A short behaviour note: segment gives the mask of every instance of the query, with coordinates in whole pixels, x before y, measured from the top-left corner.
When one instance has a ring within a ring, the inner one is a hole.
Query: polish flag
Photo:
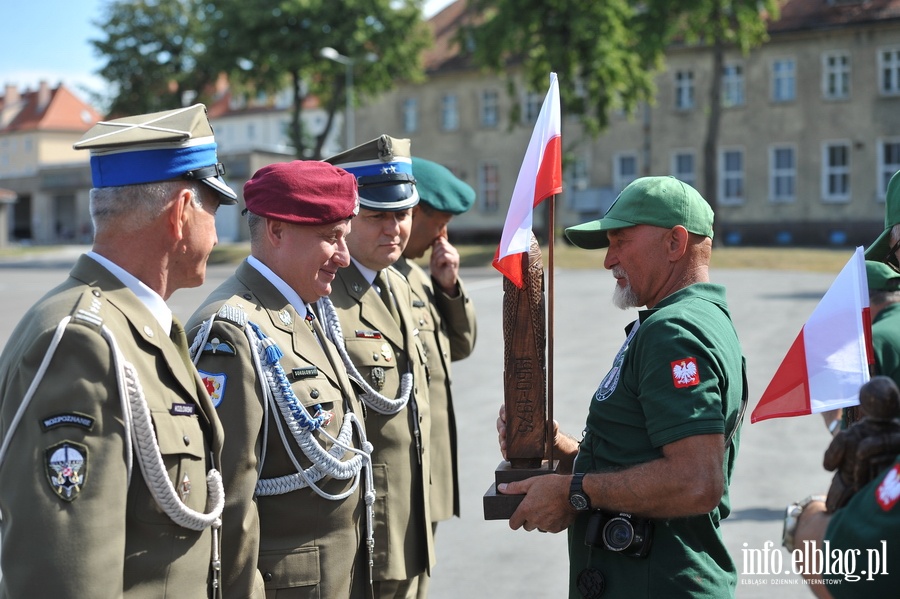
[[[858,405],[860,387],[869,380],[869,365],[875,362],[871,342],[871,321],[863,247],[858,247],[850,260],[841,271],[800,332],[751,415],[751,423],[771,418],[805,415]]]
[[[562,191],[561,115],[557,75],[551,72],[549,89],[542,106],[517,178],[499,245],[492,263],[495,268],[521,289],[523,285],[521,260],[527,257],[531,241],[533,209],[545,199]]]

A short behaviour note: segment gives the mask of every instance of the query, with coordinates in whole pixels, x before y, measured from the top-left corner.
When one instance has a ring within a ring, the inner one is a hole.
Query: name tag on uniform
[[[291,372],[293,379],[301,379],[315,377],[318,375],[318,371],[317,367],[313,366],[306,367],[292,368]]]
[[[425,302],[421,300],[417,299],[413,300],[412,305],[413,307],[420,308],[425,307]]]
[[[177,416],[181,415],[184,416],[190,416],[195,414],[196,406],[192,404],[186,404],[176,403],[171,405],[170,414]]]
[[[355,330],[355,338],[376,339],[382,339],[382,335],[380,331],[374,330]]]

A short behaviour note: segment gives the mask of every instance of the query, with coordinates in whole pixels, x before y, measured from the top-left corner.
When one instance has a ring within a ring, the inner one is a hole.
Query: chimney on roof
[[[49,103],[51,96],[51,91],[48,82],[42,79],[39,83],[39,87],[37,91],[37,109],[42,113]]]
[[[7,107],[12,106],[16,104],[20,101],[20,97],[18,89],[16,85],[12,84],[5,84],[4,101],[4,105]]]

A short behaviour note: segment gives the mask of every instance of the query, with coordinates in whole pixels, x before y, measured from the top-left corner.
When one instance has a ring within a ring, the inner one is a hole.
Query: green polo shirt
[[[591,400],[584,438],[574,465],[577,472],[606,471],[620,469],[660,458],[663,446],[693,435],[731,433],[737,420],[743,391],[743,360],[740,344],[729,315],[723,287],[707,283],[691,285],[668,296],[653,309],[639,312],[639,319],[627,328],[629,336]],[[581,597],[576,584],[580,573],[588,566],[601,572],[605,580],[604,598],[670,598],[681,597],[718,599],[734,595],[737,579],[736,568],[723,543],[718,522],[730,513],[728,489],[738,445],[739,433],[726,451],[724,462],[725,493],[717,509],[707,515],[656,521],[650,554],[644,558],[633,558],[600,548],[589,548],[584,541],[589,514],[582,514],[569,530],[570,598]]]
[[[894,303],[881,310],[872,321],[872,336],[875,359],[878,374],[890,377],[900,386],[900,303]]]

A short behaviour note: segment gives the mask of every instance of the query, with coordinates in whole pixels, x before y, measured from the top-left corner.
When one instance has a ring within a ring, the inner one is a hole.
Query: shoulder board
[[[248,318],[246,313],[242,308],[226,304],[221,306],[221,307],[217,313],[216,318],[230,322],[242,328],[246,325]]]
[[[94,288],[88,288],[80,297],[71,314],[72,322],[93,328],[99,330],[103,324],[102,307],[106,303],[102,296],[102,292],[98,289]]]

